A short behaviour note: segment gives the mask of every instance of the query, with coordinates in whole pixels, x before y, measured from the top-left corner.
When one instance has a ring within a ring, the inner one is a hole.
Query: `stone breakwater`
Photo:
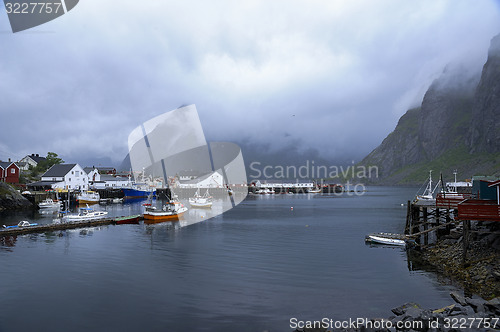
[[[305,327],[301,329],[296,329],[295,332],[359,331],[387,332],[392,331],[491,331],[500,330],[500,297],[495,298],[488,301],[476,296],[472,297],[467,297],[462,295],[457,292],[450,292],[451,298],[455,301],[446,307],[435,309],[428,309],[422,308],[418,303],[407,303],[392,309],[392,315],[385,319],[380,318],[370,319],[363,324],[355,324],[356,320],[334,322],[332,326],[321,326],[319,321],[317,326]],[[342,323],[345,327],[341,327]]]
[[[9,210],[13,210],[26,209],[33,208],[33,205],[17,191],[12,187],[6,183],[0,182],[0,211]]]

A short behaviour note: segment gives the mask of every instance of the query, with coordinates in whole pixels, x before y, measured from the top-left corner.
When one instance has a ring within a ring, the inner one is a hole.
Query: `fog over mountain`
[[[21,159],[25,154],[55,152],[68,162],[119,165],[127,153],[127,137],[132,129],[151,118],[185,104],[196,104],[207,140],[237,142],[250,154],[245,160],[264,160],[268,163],[300,163],[311,158],[327,163],[347,163],[360,160],[378,145],[407,110],[420,104],[427,89],[446,67],[459,63],[469,72],[479,72],[485,61],[490,40],[500,29],[500,8],[497,1],[435,1],[403,2],[395,0],[380,2],[352,1],[219,1],[213,2],[177,1],[86,0],[62,17],[33,29],[13,35],[6,19],[0,19],[0,94],[0,159]],[[5,8],[0,6],[0,17],[6,18]]]
[[[420,106],[409,110],[400,119],[395,129],[362,161],[361,165],[378,165],[380,178],[371,180],[381,183],[414,183],[422,181],[426,178],[429,170],[440,172],[450,181],[453,173],[456,169],[462,179],[478,175],[500,175],[500,126],[498,121],[500,114],[500,34],[491,40],[491,46],[487,52],[488,56],[481,72],[475,73],[462,66],[449,66],[431,85],[426,93]]]

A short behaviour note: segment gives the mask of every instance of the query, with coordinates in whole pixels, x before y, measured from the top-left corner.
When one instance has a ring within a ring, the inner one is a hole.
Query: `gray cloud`
[[[127,134],[140,123],[183,104],[196,104],[208,140],[250,141],[277,149],[293,143],[305,151],[314,148],[331,157],[359,158],[379,144],[407,109],[419,103],[426,89],[449,63],[461,63],[472,72],[479,71],[485,60],[490,39],[500,31],[500,10],[496,1],[422,1],[417,3],[345,1],[175,1],[83,0],[69,13],[49,23],[25,32],[11,34],[7,19],[0,19],[0,159],[19,158],[28,153],[54,151],[69,161],[93,158],[108,158],[118,162],[127,154]]]

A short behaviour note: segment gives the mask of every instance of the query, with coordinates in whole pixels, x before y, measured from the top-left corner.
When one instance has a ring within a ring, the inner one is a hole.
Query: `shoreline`
[[[392,311],[392,315],[388,314],[386,318],[370,318],[365,324],[353,326],[347,324],[341,327],[329,326],[313,326],[295,329],[294,332],[360,331],[460,331],[464,330],[479,331],[487,331],[500,330],[500,222],[473,222],[465,262],[463,256],[464,247],[461,229],[455,229],[436,243],[419,249],[408,249],[408,259],[419,269],[426,270],[445,278],[461,290],[450,292],[450,304],[441,308],[422,308],[418,303],[410,302],[386,311]],[[397,328],[398,324],[410,324],[417,321],[415,328]]]

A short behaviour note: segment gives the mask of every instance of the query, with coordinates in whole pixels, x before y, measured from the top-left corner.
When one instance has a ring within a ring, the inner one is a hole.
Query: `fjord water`
[[[242,204],[222,215],[184,228],[170,223],[151,225],[120,225],[5,238],[0,244],[0,332],[19,331],[261,331],[290,331],[290,319],[317,320],[325,317],[337,320],[361,317],[389,317],[391,308],[412,300],[426,307],[436,308],[450,304],[449,293],[451,286],[440,283],[433,273],[410,270],[404,248],[366,245],[363,238],[367,233],[382,231],[401,233],[404,228],[406,206],[401,206],[415,194],[415,188],[370,187],[365,194],[249,196]],[[120,215],[140,211],[140,202],[106,207],[111,214]],[[23,216],[42,222],[48,221],[35,213]],[[3,215],[0,224],[16,217]]]

